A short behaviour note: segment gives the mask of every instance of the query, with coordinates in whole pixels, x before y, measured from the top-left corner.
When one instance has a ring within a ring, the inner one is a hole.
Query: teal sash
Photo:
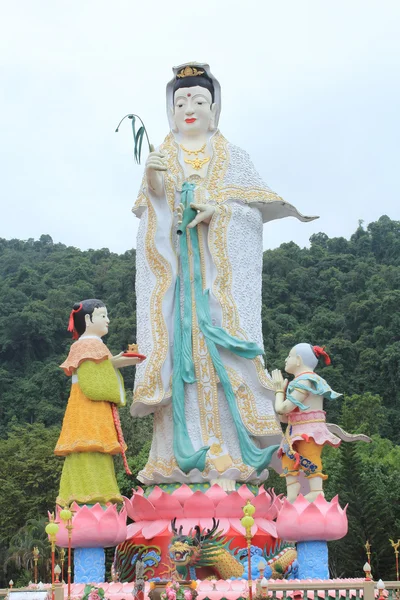
[[[175,312],[172,393],[174,436],[174,453],[180,469],[186,473],[195,468],[201,471],[205,468],[206,456],[209,446],[204,446],[195,452],[188,433],[185,416],[184,383],[196,383],[192,351],[192,289],[190,279],[189,259],[186,227],[198,213],[189,206],[193,199],[194,184],[186,182],[182,185],[181,201],[184,206],[182,228],[183,232],[180,238],[180,249],[183,286],[183,318],[181,318],[181,283],[178,275],[175,292]],[[280,446],[273,446],[263,449],[258,448],[251,439],[242,421],[236,402],[235,394],[217,347],[222,347],[244,358],[251,359],[264,352],[253,342],[245,341],[230,335],[223,328],[212,325],[209,303],[209,290],[203,290],[197,226],[189,230],[193,253],[194,285],[194,296],[198,326],[204,337],[214,367],[224,391],[237,433],[243,462],[256,469],[259,475],[268,465],[274,452]]]

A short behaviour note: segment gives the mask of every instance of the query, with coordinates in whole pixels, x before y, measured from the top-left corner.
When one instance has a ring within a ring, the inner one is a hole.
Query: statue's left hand
[[[192,228],[201,222],[206,223],[204,224],[209,224],[213,216],[215,211],[215,207],[211,205],[205,204],[199,204],[191,203],[190,205],[192,209],[199,211],[197,215],[193,220],[188,226],[188,228]]]
[[[112,356],[110,359],[114,367],[119,369],[124,367],[129,366],[135,365],[140,363],[145,359],[142,359],[138,357],[129,357],[123,356],[124,352],[122,352],[115,356]]]

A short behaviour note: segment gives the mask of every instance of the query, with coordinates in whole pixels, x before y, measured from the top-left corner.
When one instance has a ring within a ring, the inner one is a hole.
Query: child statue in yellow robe
[[[141,359],[137,357],[113,356],[101,338],[108,333],[109,318],[104,303],[96,299],[88,299],[74,305],[70,318],[68,330],[73,332],[73,337],[76,341],[72,344],[68,357],[60,367],[64,370],[65,374],[72,377],[71,390],[60,436],[55,449],[55,455],[65,456],[57,504],[64,506],[74,501],[81,504],[98,502],[102,504],[123,501],[116,479],[113,460],[113,455],[122,453],[125,469],[129,472],[125,455],[126,445],[124,441],[117,408],[126,404],[124,384],[119,368],[139,363]]]

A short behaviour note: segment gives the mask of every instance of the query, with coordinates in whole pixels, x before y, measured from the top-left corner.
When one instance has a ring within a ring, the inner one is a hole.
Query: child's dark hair
[[[95,309],[105,307],[105,304],[101,300],[95,299],[88,299],[74,304],[73,309],[70,314],[68,330],[73,333],[73,339],[77,339],[85,332],[86,328],[85,316],[89,315],[92,321],[92,315]]]

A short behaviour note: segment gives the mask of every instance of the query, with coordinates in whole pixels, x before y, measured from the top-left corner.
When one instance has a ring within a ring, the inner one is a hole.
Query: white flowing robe
[[[193,469],[187,474],[179,468],[173,452],[172,383],[174,328],[175,283],[180,271],[176,215],[174,211],[180,202],[180,192],[184,177],[179,149],[173,135],[169,134],[160,149],[166,156],[168,170],[165,179],[165,195],[161,198],[154,198],[144,182],[133,211],[141,220],[137,239],[136,256],[137,341],[141,351],[148,359],[136,369],[135,387],[131,415],[141,417],[154,411],[154,432],[148,463],[138,476],[146,485],[171,482],[198,483],[221,477],[243,482],[260,482],[268,477],[267,469],[258,475],[254,466],[244,464],[235,427],[222,386],[218,381],[204,338],[197,325],[196,313],[193,309],[193,357],[195,368],[196,384],[185,384],[185,414],[188,431],[194,450],[210,445],[204,470]],[[261,314],[262,261],[263,253],[263,222],[288,216],[307,221],[313,217],[305,217],[266,186],[254,168],[247,153],[231,144],[217,131],[209,141],[212,157],[206,178],[190,177],[189,181],[196,183],[195,202],[212,204],[217,208],[209,225],[198,224],[203,289],[209,289],[212,324],[223,328],[231,335],[254,342],[263,349]],[[243,424],[256,446],[261,448],[280,443],[282,434],[273,406],[273,387],[261,356],[248,360],[219,347],[219,352],[229,376]]]

